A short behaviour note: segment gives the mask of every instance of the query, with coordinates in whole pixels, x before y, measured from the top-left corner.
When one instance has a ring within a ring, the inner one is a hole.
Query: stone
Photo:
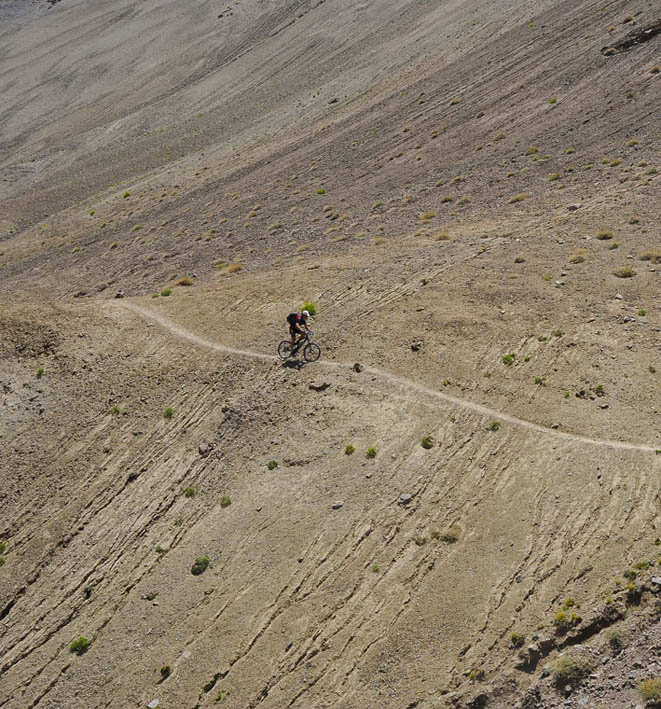
[[[657,576],[651,577],[652,591],[656,593],[660,591],[661,591],[661,577]]]
[[[615,298],[615,299],[619,300],[623,300],[623,295],[619,293],[616,293]]]
[[[124,298],[124,294],[123,290],[119,290],[115,295],[114,297],[117,299],[122,298]]]
[[[199,444],[198,448],[198,452],[201,457],[206,457],[210,454],[211,450],[211,446],[207,443],[204,442]]]
[[[561,279],[557,280],[555,282],[556,287],[557,286],[561,286],[565,285],[565,281]]]
[[[314,382],[309,384],[309,389],[315,391],[319,392],[324,391],[328,388],[330,387],[330,383],[326,382],[324,382],[318,383]]]
[[[353,366],[353,371],[357,373],[359,373],[363,371],[363,367],[361,364],[357,363],[356,362]]]
[[[575,211],[579,209],[582,205],[581,203],[575,203],[567,206],[567,210],[570,211]]]
[[[149,709],[155,709],[160,706],[160,701],[156,698],[155,698],[146,705]]]
[[[416,352],[420,351],[421,347],[421,345],[419,342],[415,342],[411,344],[411,350],[414,352]]]
[[[408,505],[412,500],[412,495],[407,493],[404,493],[399,496],[397,503],[400,505]]]
[[[344,504],[344,502],[342,501],[338,501],[334,503],[333,502],[332,508],[333,510],[337,510],[342,508]]]
[[[75,298],[79,298],[83,297],[87,295],[87,291],[83,290],[79,290],[74,296]]]

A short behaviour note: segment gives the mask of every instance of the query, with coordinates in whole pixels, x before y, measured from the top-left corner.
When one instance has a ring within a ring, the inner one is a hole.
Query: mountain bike
[[[295,344],[294,348],[292,349],[290,340],[283,340],[278,347],[278,354],[281,360],[285,361],[290,358],[294,357],[302,350],[303,359],[307,362],[314,362],[318,360],[321,354],[321,347],[316,343],[311,341],[310,336],[314,333],[306,331],[305,335],[301,336]]]

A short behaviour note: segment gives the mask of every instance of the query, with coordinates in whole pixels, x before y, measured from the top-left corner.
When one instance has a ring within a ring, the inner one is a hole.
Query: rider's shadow
[[[281,364],[285,368],[300,370],[306,363],[302,360],[292,359],[288,359]]]

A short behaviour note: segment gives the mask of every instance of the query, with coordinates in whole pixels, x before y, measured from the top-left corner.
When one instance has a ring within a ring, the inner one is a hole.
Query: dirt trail
[[[366,365],[364,371],[397,383],[402,386],[489,417],[544,434],[586,444],[622,450],[631,450],[654,453],[661,449],[661,445],[649,445],[589,437],[553,429],[517,417],[512,415],[428,388],[410,380],[387,371]],[[277,356],[229,347],[212,342],[179,327],[169,319],[128,301],[124,301],[117,304],[145,319],[153,321],[176,336],[199,346],[230,354],[268,361],[278,360]],[[322,366],[345,369],[353,367],[350,362],[318,362]]]

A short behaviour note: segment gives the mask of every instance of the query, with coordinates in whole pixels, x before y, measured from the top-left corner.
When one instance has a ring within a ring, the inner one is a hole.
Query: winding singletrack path
[[[423,386],[413,381],[384,370],[364,365],[364,371],[398,384],[404,387],[457,406],[462,407],[491,418],[544,434],[584,444],[615,449],[654,453],[661,450],[661,444],[657,446],[594,438],[557,430],[516,417],[500,411],[435,390]],[[132,312],[142,318],[157,324],[180,339],[186,340],[200,347],[234,355],[267,361],[279,361],[278,356],[225,346],[212,342],[179,327],[167,318],[128,301],[116,302],[111,300],[110,305],[114,306],[118,305]],[[352,363],[323,361],[315,364],[322,366],[345,369],[353,367]]]

